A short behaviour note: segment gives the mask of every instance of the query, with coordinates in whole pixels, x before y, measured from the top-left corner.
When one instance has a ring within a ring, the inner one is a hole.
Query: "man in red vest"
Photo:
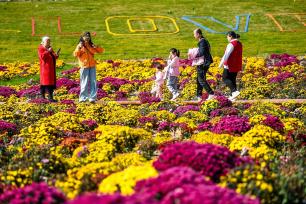
[[[224,54],[219,65],[220,69],[223,65],[224,68],[223,77],[223,82],[229,87],[231,92],[231,97],[230,95],[229,100],[234,101],[236,98],[240,93],[237,89],[236,81],[237,73],[242,70],[242,43],[238,40],[240,36],[241,35],[237,34],[233,31],[229,31],[227,34],[227,41],[228,39],[229,43],[227,46]]]

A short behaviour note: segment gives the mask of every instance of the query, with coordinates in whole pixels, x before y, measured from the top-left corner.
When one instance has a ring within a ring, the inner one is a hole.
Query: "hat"
[[[46,36],[42,37],[41,45],[42,44],[49,39],[49,40],[51,39],[47,36]]]

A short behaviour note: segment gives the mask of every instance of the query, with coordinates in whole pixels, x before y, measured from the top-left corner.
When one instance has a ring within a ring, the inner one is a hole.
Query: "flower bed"
[[[100,104],[78,103],[78,74],[77,69],[66,71],[58,81],[55,99],[59,99],[60,103],[49,103],[38,98],[39,85],[24,85],[5,87],[0,88],[1,100],[6,102],[0,106],[0,201],[7,204],[21,198],[26,203],[43,203],[36,198],[43,199],[48,203],[136,203],[203,203],[203,199],[208,203],[302,203],[305,186],[303,158],[305,158],[305,125],[306,105],[292,102],[280,104],[264,103],[242,104],[231,103],[224,95],[226,91],[220,83],[220,71],[217,67],[217,57],[207,76],[217,90],[215,99],[196,105],[181,105],[180,101],[175,102],[157,100],[149,95],[154,73],[154,64],[162,59],[138,61],[112,61],[100,62],[97,67],[100,97],[106,102]],[[268,64],[262,59],[247,58],[245,72],[242,81],[245,85],[241,92],[241,98],[255,98],[268,97],[267,93],[284,97],[285,93],[278,92],[276,84],[284,90],[301,87],[301,79],[294,76],[305,76],[301,66],[294,61],[281,66]],[[181,99],[188,100],[194,96],[195,86],[195,70],[186,63],[181,69]],[[142,105],[122,105],[108,100],[123,99],[136,100],[141,99]],[[294,74],[280,81],[273,80],[281,73],[292,72]],[[298,98],[304,98],[302,89],[296,89],[293,94]],[[171,97],[165,89],[165,98]],[[30,99],[29,103],[19,103]]]

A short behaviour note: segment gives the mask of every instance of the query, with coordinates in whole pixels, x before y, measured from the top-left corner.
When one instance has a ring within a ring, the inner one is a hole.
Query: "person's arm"
[[[196,56],[196,58],[203,57],[204,59],[204,66],[209,66],[213,61],[212,57],[210,53],[210,47],[209,43],[206,39],[203,39],[199,42],[198,46],[199,44],[199,52]]]
[[[57,59],[59,58],[59,54],[58,56],[53,50],[53,54],[56,60]]]
[[[205,50],[205,40],[201,40],[198,45],[199,48],[198,53],[195,57],[198,58],[204,56]]]
[[[198,58],[204,56],[205,59],[208,59],[207,55],[209,55],[210,51],[210,45],[209,45],[207,40],[204,39],[200,41],[199,44],[199,50],[197,56],[196,54],[196,58]]]
[[[74,52],[73,53],[74,56],[76,57],[80,57],[83,53],[82,48],[81,50],[82,45],[80,44],[78,44]]]
[[[59,56],[55,53],[52,47],[49,47],[48,50],[55,58],[56,59],[58,59]]]
[[[38,49],[39,57],[40,58],[44,60],[46,60],[49,56],[49,51],[43,47],[41,45]]]
[[[170,59],[167,65],[167,67],[173,67],[173,65],[175,65],[179,59],[179,58],[177,57],[173,58],[170,62]]]
[[[100,53],[104,52],[104,49],[98,46],[97,47],[88,45],[86,45],[86,47],[91,54]]]
[[[228,68],[228,66],[227,61],[230,55],[234,49],[234,46],[230,43],[229,43],[226,48],[224,55],[221,60],[220,64],[219,65],[220,69],[224,64],[224,68]]]

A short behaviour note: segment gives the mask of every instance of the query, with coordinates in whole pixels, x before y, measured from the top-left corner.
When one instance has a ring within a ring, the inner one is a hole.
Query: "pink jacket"
[[[165,71],[166,73],[164,77],[164,79],[168,78],[168,76],[174,76],[178,77],[180,75],[179,68],[180,65],[179,60],[179,56],[178,58],[177,56],[172,59],[168,59],[167,64],[166,68],[165,66]]]
[[[188,50],[188,59],[191,60],[192,60],[192,66],[199,65],[205,64],[204,63],[204,56],[196,58],[197,55],[199,51],[199,48],[192,48]]]

